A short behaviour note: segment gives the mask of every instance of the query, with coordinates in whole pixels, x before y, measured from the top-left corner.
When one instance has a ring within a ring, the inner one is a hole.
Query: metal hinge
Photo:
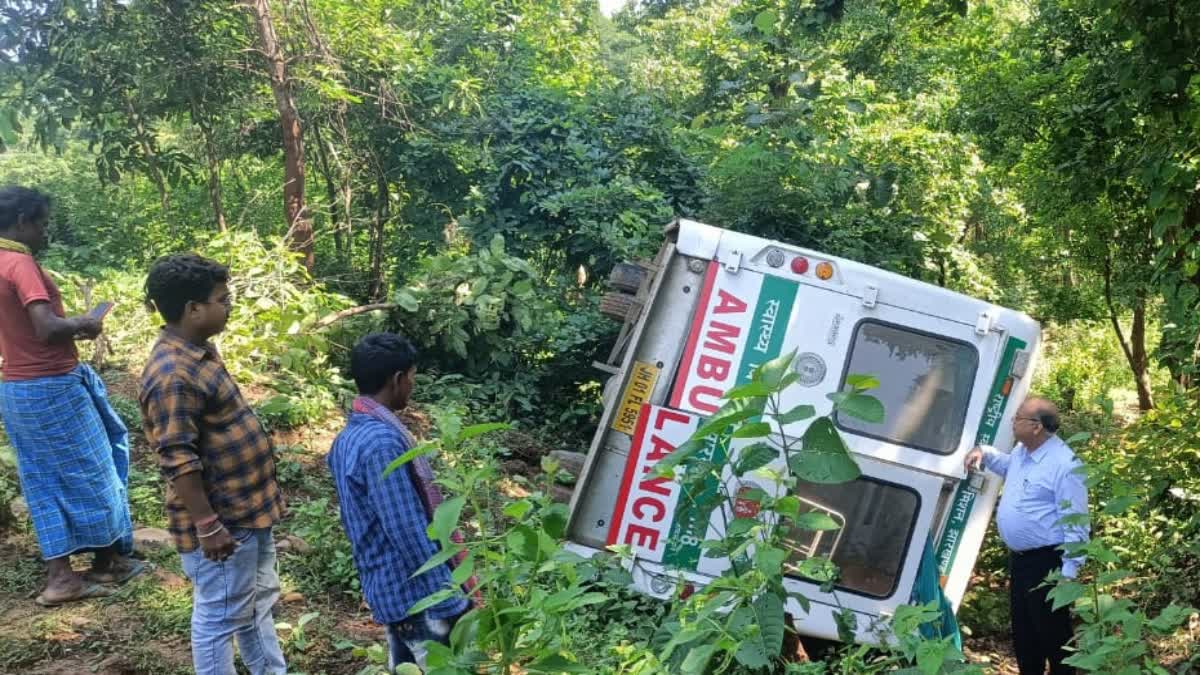
[[[874,286],[868,286],[864,289],[861,301],[863,306],[867,308],[873,308],[877,305],[878,292],[878,288]]]
[[[979,314],[975,328],[975,333],[980,336],[986,336],[991,330],[994,319],[990,311],[984,311]]]
[[[742,252],[735,250],[730,251],[722,251],[718,253],[718,262],[724,266],[727,273],[735,273],[739,271],[742,260]]]

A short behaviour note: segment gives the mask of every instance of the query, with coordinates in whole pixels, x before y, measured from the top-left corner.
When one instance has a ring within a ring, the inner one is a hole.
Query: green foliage
[[[111,405],[127,428],[133,433],[139,432],[142,428],[142,417],[139,402],[118,394],[109,393],[108,400]]]
[[[550,307],[545,301],[537,273],[525,260],[506,254],[504,238],[497,234],[488,246],[471,252],[460,251],[427,258],[420,269],[414,271],[415,284],[397,291],[392,299],[399,306],[398,315],[400,323],[408,334],[425,336],[436,341],[439,354],[457,364],[462,364],[469,372],[478,373],[490,366],[515,369],[530,355],[521,353],[537,322],[544,321]]]
[[[330,498],[322,497],[289,507],[292,517],[292,531],[308,544],[310,551],[303,555],[281,556],[281,570],[295,578],[301,591],[310,594],[331,594],[357,598],[361,587],[352,554],[351,546],[341,526],[338,508],[330,502]]]
[[[1171,636],[1196,612],[1194,608],[1172,602],[1164,607],[1154,607],[1154,594],[1128,595],[1128,585],[1135,573],[1128,565],[1148,562],[1137,550],[1126,548],[1131,542],[1125,536],[1115,541],[1110,531],[1085,543],[1068,546],[1068,553],[1083,553],[1095,570],[1092,580],[1063,579],[1057,572],[1051,573],[1051,582],[1055,584],[1048,596],[1055,608],[1070,606],[1083,622],[1075,637],[1076,652],[1067,662],[1085,672],[1126,673],[1150,672],[1163,673],[1169,672],[1157,663],[1149,647],[1150,642]],[[1144,525],[1153,488],[1145,483],[1131,484],[1120,477],[1122,469],[1110,462],[1101,462],[1088,468],[1089,484],[1108,483],[1110,497],[1098,515],[1120,522],[1126,514]],[[1195,596],[1196,589],[1185,583],[1174,591],[1178,597]],[[1193,538],[1200,536],[1200,528],[1189,528]],[[1175,584],[1188,577],[1184,576],[1173,577]],[[1194,552],[1186,550],[1181,552],[1185,557]]]
[[[164,506],[164,486],[161,477],[157,471],[144,471],[135,464],[130,465],[128,494],[130,509],[130,515],[135,527],[154,527],[165,528],[167,523]]]
[[[9,443],[1,425],[0,427],[0,528],[5,528],[17,524],[16,519],[9,506],[20,494],[16,463],[15,451]]]
[[[599,282],[614,262],[653,253],[665,222],[679,214],[840,254],[1024,310],[1050,326],[1035,388],[1102,433],[1083,451],[1101,468],[1093,492],[1105,512],[1096,532],[1131,574],[1112,594],[1117,614],[1094,613],[1086,628],[1091,653],[1113,644],[1116,617],[1150,636],[1168,603],[1196,605],[1197,550],[1195,508],[1170,488],[1195,489],[1195,405],[1167,394],[1158,411],[1122,431],[1104,419],[1129,408],[1127,362],[1106,321],[1141,316],[1150,338],[1126,328],[1186,389],[1195,386],[1200,295],[1195,114],[1196,6],[1143,0],[1048,0],[1026,3],[661,0],[637,3],[609,22],[590,0],[424,3],[310,1],[275,15],[305,136],[308,207],[316,225],[317,266],[309,274],[286,249],[278,196],[283,175],[276,107],[256,54],[253,26],[237,8],[214,2],[32,3],[1,0],[0,48],[10,59],[0,74],[0,176],[53,193],[52,248],[44,258],[74,313],[104,298],[119,303],[106,324],[104,364],[136,378],[161,323],[142,308],[142,285],[148,264],[161,254],[192,249],[232,265],[237,306],[219,345],[226,362],[270,428],[322,421],[352,394],[341,373],[348,347],[363,332],[391,326],[424,344],[420,398],[470,419],[512,419],[533,434],[578,447],[594,427],[602,389],[589,364],[604,358],[617,328],[597,312]],[[554,534],[562,513],[536,493],[508,516],[485,494],[504,444],[490,440],[462,444],[463,458],[442,456],[464,520],[477,526],[475,567],[494,576],[499,607],[483,635],[460,635],[453,660],[471,671],[471,653],[499,654],[531,671],[742,668],[774,659],[778,611],[757,589],[774,575],[777,555],[767,549],[728,590],[738,599],[729,615],[708,610],[709,597],[665,607],[621,592],[612,566],[564,557]],[[766,402],[781,376],[742,390],[704,432],[751,444],[729,469],[741,477],[761,470],[778,456],[755,438],[774,425],[809,423],[785,454],[789,474],[835,482],[858,474],[834,426],[810,409],[774,410]],[[353,568],[329,505],[301,500],[297,525],[315,539],[313,556],[283,558],[308,592],[353,592]],[[790,672],[867,672],[950,663],[943,645],[901,640],[890,653],[850,647],[825,664],[787,665]],[[704,631],[720,625],[723,639],[676,644],[669,660],[644,638],[663,622]],[[975,588],[963,613],[982,629],[1003,624],[1004,598],[995,588]],[[833,397],[842,414],[878,418],[868,378]],[[135,470],[129,493],[136,517],[150,524],[162,487]],[[285,487],[312,496],[325,494],[287,450],[278,463]],[[332,312],[386,298],[402,308],[321,325]],[[660,465],[695,479],[717,470],[682,454]],[[12,464],[0,462],[0,499],[17,494]],[[137,429],[133,401],[112,397],[123,418]],[[992,545],[979,565],[995,573],[1004,551]],[[1146,656],[1123,652],[1103,664],[1117,669]],[[817,529],[830,524],[797,512],[793,525]],[[732,551],[763,533],[733,530]],[[609,600],[565,609],[598,591]],[[1151,368],[1148,379],[1161,389],[1166,375]]]
[[[1089,482],[1093,494],[1101,494],[1095,526],[1098,539],[1120,556],[1122,568],[1129,570],[1141,607],[1154,611],[1172,602],[1200,607],[1200,584],[1192,582],[1200,571],[1200,503],[1187,496],[1200,494],[1200,441],[1195,426],[1200,420],[1200,405],[1187,398],[1167,398],[1155,409],[1124,430],[1109,429],[1094,437],[1082,454],[1093,469]]]
[[[1034,379],[1033,388],[1038,394],[1056,402],[1064,413],[1075,411],[1100,411],[1104,400],[1124,397],[1122,392],[1134,388],[1128,364],[1110,325],[1102,322],[1077,321],[1069,324],[1050,324],[1045,329],[1045,347]],[[1120,400],[1121,408],[1129,404],[1129,400]],[[1166,380],[1156,374],[1155,381]]]
[[[394,462],[391,471],[418,454],[434,453],[449,465],[439,481],[454,496],[442,504],[433,517],[428,536],[442,543],[443,553],[430,561],[426,567],[441,564],[463,550],[467,554],[453,574],[456,585],[475,572],[484,602],[460,620],[453,631],[449,648],[429,643],[429,672],[446,674],[496,670],[507,673],[511,665],[519,663],[527,672],[591,672],[616,658],[606,647],[624,640],[640,640],[650,630],[661,609],[625,590],[630,577],[605,555],[588,561],[562,547],[566,523],[566,507],[551,502],[541,490],[526,498],[500,503],[493,502],[495,492],[486,488],[496,480],[496,465],[485,444],[476,443],[478,437],[506,426],[492,424],[465,426],[456,414],[437,415],[439,437]],[[463,591],[456,586],[429,597],[417,607],[431,604]],[[449,535],[455,528],[474,534],[466,544],[452,543]],[[600,642],[596,639],[601,632],[608,641]]]

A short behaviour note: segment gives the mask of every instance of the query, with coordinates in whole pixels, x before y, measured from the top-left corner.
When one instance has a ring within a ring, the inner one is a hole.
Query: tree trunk
[[[125,98],[126,109],[130,123],[136,133],[136,138],[145,158],[150,175],[160,195],[160,204],[164,217],[168,216],[170,205],[169,191],[159,163],[152,139],[144,124],[142,117],[137,111],[128,92]]]
[[[193,121],[200,130],[204,140],[208,175],[208,190],[215,223],[218,231],[226,232],[228,228],[223,206],[221,175],[220,176],[221,161],[213,135],[213,131],[210,122],[202,113],[198,101],[193,98],[191,102]]]
[[[369,296],[372,301],[378,301],[382,299],[385,289],[383,270],[383,262],[385,246],[386,223],[390,218],[390,194],[386,177],[380,172],[376,174],[377,194],[375,221],[371,239],[371,282]]]
[[[1112,286],[1111,252],[1106,255],[1104,269],[1104,295],[1111,322],[1134,377],[1137,390],[1140,410],[1147,411],[1154,407],[1148,372],[1148,360],[1145,342],[1145,290],[1137,291],[1134,305],[1130,339],[1127,339],[1120,324],[1118,311],[1113,299]]]
[[[322,177],[325,183],[328,202],[328,217],[334,238],[335,250],[338,260],[343,263],[348,263],[344,239],[344,232],[337,218],[339,208],[338,201],[338,193],[331,175],[323,140],[320,133],[320,125],[315,123],[312,127]]]
[[[1146,346],[1145,336],[1146,316],[1146,301],[1144,292],[1139,292],[1133,310],[1133,321],[1131,329],[1131,345],[1135,376],[1140,410],[1147,411],[1154,407],[1148,370],[1149,362]]]
[[[269,0],[244,0],[246,6],[253,13],[260,42],[259,47],[267,62],[270,84],[274,96],[282,127],[285,168],[283,191],[286,221],[288,226],[288,239],[292,248],[303,254],[304,264],[311,271],[315,264],[313,226],[305,207],[305,172],[302,125],[295,105],[285,57],[276,33],[270,11]]]

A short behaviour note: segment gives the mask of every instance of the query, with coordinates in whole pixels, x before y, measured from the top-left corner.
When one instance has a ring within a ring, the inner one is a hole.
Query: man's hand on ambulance
[[[983,467],[984,451],[980,446],[976,446],[967,455],[964,462],[964,467],[966,471],[979,470]]]

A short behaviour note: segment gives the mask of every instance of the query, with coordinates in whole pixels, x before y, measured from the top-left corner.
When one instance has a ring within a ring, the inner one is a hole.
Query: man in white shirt
[[[1069,557],[1060,548],[1062,544],[1087,541],[1088,531],[1084,525],[1062,523],[1065,516],[1088,513],[1087,492],[1079,458],[1055,433],[1059,427],[1058,410],[1049,400],[1029,397],[1018,409],[1013,421],[1014,436],[1018,443],[1008,455],[990,447],[977,447],[968,454],[965,464],[968,470],[982,467],[1006,479],[996,516],[999,533],[1010,553],[1011,619],[1014,647],[1021,675],[1043,675],[1048,661],[1052,675],[1076,672],[1062,661],[1071,653],[1063,649],[1073,634],[1070,611],[1065,607],[1053,612],[1047,596],[1049,588],[1040,586],[1050,572],[1058,568],[1066,578],[1074,578],[1083,562],[1082,556]]]

